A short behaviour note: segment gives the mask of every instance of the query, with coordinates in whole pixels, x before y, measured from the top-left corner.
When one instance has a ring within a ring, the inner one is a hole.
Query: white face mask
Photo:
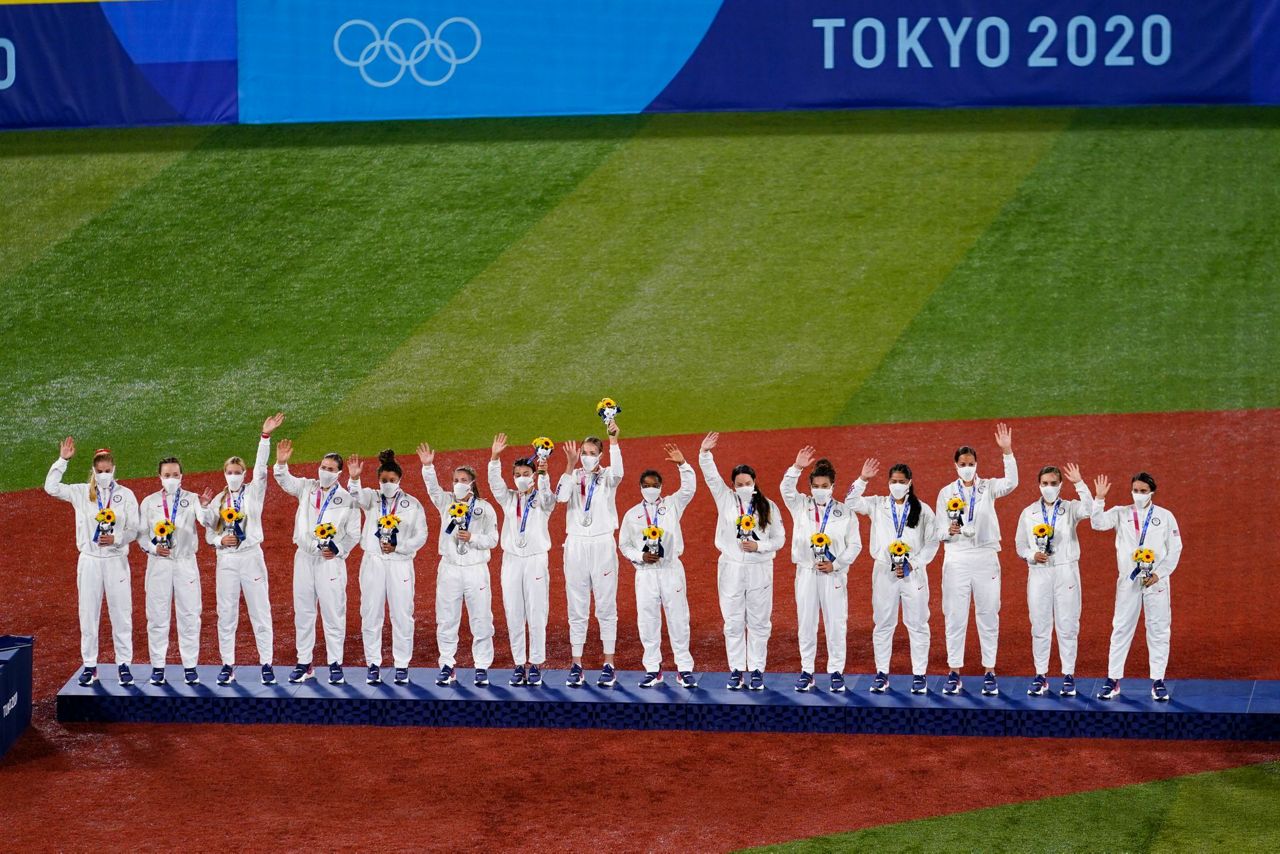
[[[902,499],[908,494],[910,487],[910,483],[894,482],[889,484],[889,490],[890,494],[894,500],[898,500]]]
[[[181,481],[181,476],[175,477],[161,478],[162,486],[165,492],[171,495],[176,493],[180,487]]]
[[[817,488],[815,487],[811,489],[812,496],[816,503],[823,505],[830,501],[833,491],[831,488]]]
[[[244,473],[238,473],[236,474],[228,473],[224,475],[229,490],[233,491],[237,491],[243,486],[245,477]]]
[[[524,492],[530,489],[534,482],[533,476],[523,475],[515,477],[515,485],[519,491]]]
[[[399,482],[381,482],[379,487],[382,496],[389,499],[396,496],[400,489]]]
[[[753,486],[739,486],[735,487],[735,492],[739,499],[745,502],[751,501],[754,497],[755,493],[755,487]]]
[[[977,467],[975,465],[968,465],[966,466],[957,466],[957,472],[961,480],[967,483],[975,480]]]
[[[321,487],[326,489],[332,486],[338,479],[338,473],[325,469],[319,469],[318,474],[319,483]]]
[[[1040,491],[1043,499],[1047,502],[1054,502],[1057,500],[1061,490],[1061,484],[1057,485],[1040,485]]]
[[[456,500],[463,500],[471,493],[471,484],[464,482],[455,482],[453,485],[453,494]]]
[[[580,459],[583,469],[588,472],[594,471],[599,463],[600,457],[597,455],[582,455]]]
[[[100,488],[108,488],[114,480],[114,469],[103,472],[95,472],[94,477],[96,485]]]
[[[643,499],[647,502],[652,503],[656,503],[661,495],[661,489],[658,487],[642,487],[641,491]]]
[[[1152,497],[1152,493],[1146,493],[1134,491],[1131,494],[1135,505],[1140,508],[1145,508],[1151,501]]]

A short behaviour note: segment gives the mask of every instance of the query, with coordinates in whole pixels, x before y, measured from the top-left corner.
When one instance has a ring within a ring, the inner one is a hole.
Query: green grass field
[[[880,827],[753,850],[783,854],[813,854],[817,852],[889,850],[900,852],[953,851],[1016,852],[1062,852],[1085,851],[1138,852],[1223,851],[1245,854],[1280,851],[1280,762],[1258,765],[1004,806]]]
[[[363,452],[429,439],[444,448],[481,446],[493,432],[577,434],[599,394],[624,400],[631,434],[1017,415],[1274,407],[1280,399],[1274,289],[1280,265],[1280,111],[1238,107],[1105,110],[900,111],[148,130],[0,135],[0,178],[12,203],[0,210],[0,281],[4,294],[0,427],[8,438],[0,490],[37,485],[63,433],[117,449],[123,474],[147,473],[158,456],[179,452],[193,469],[213,468],[230,452],[247,453],[263,413],[285,408],[303,459],[331,448]]]
[[[441,448],[482,447],[494,432],[580,434],[599,395],[621,399],[630,435],[1009,416],[1269,408],[1280,405],[1276,286],[1280,269],[1280,109],[1225,107],[757,114],[0,134],[0,281],[6,309],[0,316],[0,431],[7,437],[0,491],[38,486],[63,434],[116,449],[122,475],[146,475],[161,455],[181,454],[189,470],[213,469],[230,453],[250,454],[262,416],[283,408],[301,460],[331,449],[366,453],[428,439]],[[781,850],[1277,850],[1280,765],[1271,764],[955,815],[790,844]]]

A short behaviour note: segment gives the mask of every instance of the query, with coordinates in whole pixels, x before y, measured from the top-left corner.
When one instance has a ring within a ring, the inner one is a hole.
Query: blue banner
[[[0,635],[0,757],[2,757],[30,724],[33,699],[33,638],[29,636]]]
[[[30,127],[221,123],[237,121],[235,0],[156,0],[147,2],[0,5],[0,127]]]

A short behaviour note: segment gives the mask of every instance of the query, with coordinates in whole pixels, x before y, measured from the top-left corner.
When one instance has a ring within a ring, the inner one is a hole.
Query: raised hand
[[[1094,481],[1094,497],[1097,499],[1105,499],[1110,487],[1110,481],[1108,477],[1104,475],[1098,475]]]
[[[1012,431],[1005,423],[1002,422],[997,425],[995,436],[996,443],[1005,454],[1011,453]]]
[[[277,456],[276,460],[277,464],[287,464],[289,461],[293,452],[293,445],[291,439],[283,439],[277,445]]]
[[[682,466],[687,460],[676,444],[668,443],[664,445],[664,451],[667,453],[666,460]]]
[[[417,452],[421,465],[426,466],[433,464],[435,454],[427,442],[422,442],[417,447]]]
[[[548,460],[540,456],[536,461],[535,468],[539,474],[546,474],[548,471]]]
[[[868,481],[875,477],[880,469],[880,461],[876,458],[868,458],[863,464],[860,476],[861,480]]]
[[[620,434],[619,428],[616,421],[610,421],[606,427],[607,434],[611,440],[617,440]]]
[[[578,443],[573,440],[568,440],[561,445],[565,453],[568,463],[569,470],[571,471],[577,466],[580,454]]]
[[[68,435],[60,444],[60,458],[66,460],[71,459],[75,453],[75,446],[74,439]]]
[[[1066,463],[1063,468],[1063,472],[1069,482],[1074,484],[1082,482],[1082,476],[1078,465],[1074,463]]]
[[[202,507],[208,507],[215,494],[212,488],[206,487],[198,497],[199,502]]]
[[[269,437],[283,422],[285,418],[284,413],[279,412],[264,420],[261,433]]]
[[[346,467],[348,471],[349,480],[359,481],[363,467],[363,460],[357,455],[353,453],[348,456],[346,460]]]
[[[507,446],[507,435],[504,433],[500,433],[494,436],[491,448],[491,460],[498,460]]]
[[[795,467],[803,470],[813,463],[816,457],[816,449],[812,446],[804,446],[798,453],[795,459]]]
[[[708,452],[714,449],[718,445],[719,433],[714,431],[708,433],[700,445],[700,452]]]

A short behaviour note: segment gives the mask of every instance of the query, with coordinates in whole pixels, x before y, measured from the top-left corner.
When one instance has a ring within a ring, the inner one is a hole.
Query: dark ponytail
[[[395,474],[400,478],[403,478],[403,471],[396,459],[394,451],[390,449],[382,450],[378,455],[379,465],[378,470],[378,474],[385,472],[391,472]]]
[[[750,465],[741,464],[732,469],[731,480],[735,480],[739,474],[746,474],[752,477],[755,487],[755,494],[753,498],[754,507],[762,530],[769,526],[771,515],[771,506],[769,501],[759,488],[759,481],[755,471]]]
[[[833,488],[836,480],[836,470],[828,458],[820,458],[815,463],[809,474],[809,481],[811,484],[815,477],[826,477],[832,482]]]
[[[908,510],[907,527],[916,528],[919,522],[922,505],[914,491],[913,476],[910,467],[904,463],[897,463],[890,468],[888,473],[891,477],[893,473],[898,472],[902,474],[911,482],[907,497]]]

